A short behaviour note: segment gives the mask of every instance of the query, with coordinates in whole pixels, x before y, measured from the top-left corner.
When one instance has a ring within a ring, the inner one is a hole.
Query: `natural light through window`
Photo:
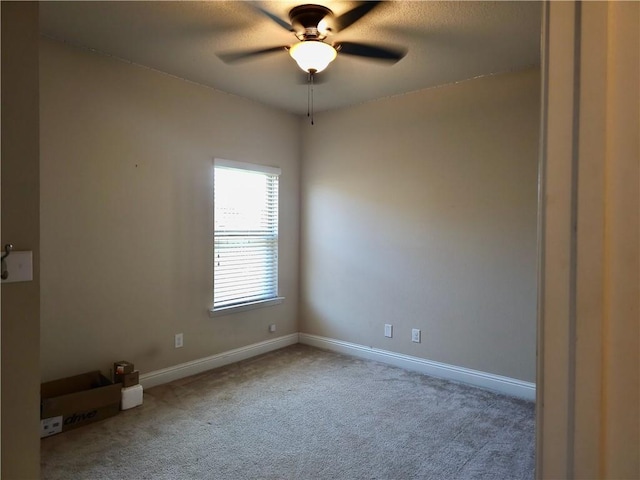
[[[214,311],[266,301],[278,298],[278,189],[280,169],[232,161],[216,159],[214,169]]]

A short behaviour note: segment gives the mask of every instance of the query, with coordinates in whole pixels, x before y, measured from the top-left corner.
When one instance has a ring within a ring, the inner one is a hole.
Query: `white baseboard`
[[[295,333],[228,351],[208,357],[184,363],[163,369],[140,375],[140,384],[146,389],[213,369],[243,360],[265,353],[298,343],[298,333]]]
[[[411,356],[305,333],[292,334],[261,342],[200,359],[140,375],[140,384],[146,389],[227,365],[291,345],[300,343],[324,349],[377,361],[441,378],[460,382],[535,402],[536,392],[535,384],[511,378],[451,365]]]
[[[360,345],[310,334],[299,333],[299,343],[385,363],[432,376],[468,384],[535,402],[536,392],[535,384],[511,378],[470,369],[446,364],[411,356]]]

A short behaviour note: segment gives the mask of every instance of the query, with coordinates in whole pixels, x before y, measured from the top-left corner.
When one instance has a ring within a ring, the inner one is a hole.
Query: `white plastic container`
[[[142,385],[138,384],[127,388],[122,388],[121,406],[121,410],[126,410],[143,404],[143,389]]]

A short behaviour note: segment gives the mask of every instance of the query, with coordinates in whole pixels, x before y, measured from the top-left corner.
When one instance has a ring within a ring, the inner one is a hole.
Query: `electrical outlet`
[[[412,329],[412,337],[411,335],[412,342],[419,343],[421,342],[421,330],[419,329]]]
[[[179,333],[175,335],[175,348],[179,348],[183,347],[183,334],[181,333]]]
[[[274,333],[272,332],[276,332],[276,324],[270,324],[269,327],[269,332]]]
[[[392,337],[393,328],[391,324],[385,324],[385,328],[384,333],[385,337],[393,338]]]

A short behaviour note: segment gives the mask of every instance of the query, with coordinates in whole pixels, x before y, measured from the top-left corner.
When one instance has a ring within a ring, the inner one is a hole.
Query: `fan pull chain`
[[[308,96],[307,101],[308,99],[307,117],[310,117],[310,110],[311,100],[310,102],[311,94],[311,73],[309,73],[308,76],[307,80],[308,90]]]
[[[314,125],[314,94],[313,90],[314,82],[314,75],[315,71],[310,69],[308,79],[308,108],[307,115],[311,120],[311,125]]]
[[[311,78],[311,125],[314,125],[314,76],[312,73]]]

